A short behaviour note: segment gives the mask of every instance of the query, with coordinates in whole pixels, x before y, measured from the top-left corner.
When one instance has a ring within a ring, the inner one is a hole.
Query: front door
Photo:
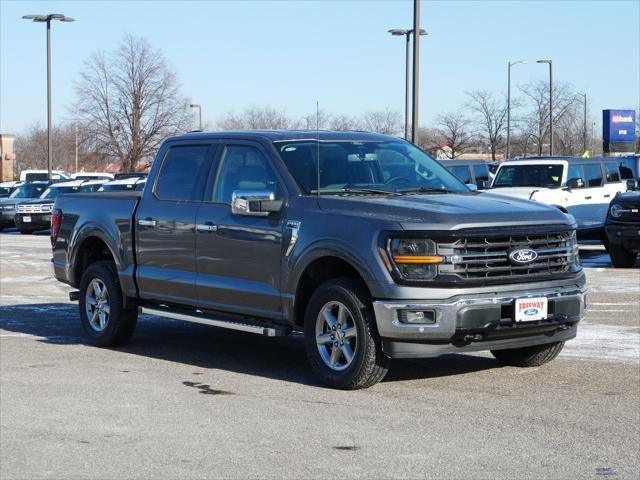
[[[195,224],[197,211],[201,201],[206,180],[209,173],[213,146],[209,145],[181,145],[177,144],[167,148],[164,154],[157,157],[163,161],[154,184],[145,189],[136,217],[137,262],[138,266],[136,276],[141,298],[175,304],[194,305],[196,301],[195,288]]]
[[[205,200],[197,213],[196,245],[197,289],[200,308],[229,311],[246,315],[279,319],[281,315],[280,280],[283,233],[283,213],[273,213],[266,217],[242,216],[231,213],[231,199],[234,191],[273,191],[277,198],[283,198],[284,191],[270,163],[269,156],[258,144],[237,142],[227,144],[222,148],[216,178],[211,191],[205,194]]]

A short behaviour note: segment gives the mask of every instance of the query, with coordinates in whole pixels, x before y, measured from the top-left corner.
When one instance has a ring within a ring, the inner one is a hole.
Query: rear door
[[[277,199],[283,199],[285,192],[283,183],[279,180],[271,163],[271,157],[260,144],[252,142],[234,141],[221,146],[216,175],[198,212],[196,238],[197,289],[200,308],[229,311],[241,314],[278,319],[281,315],[280,280],[284,214],[273,213],[266,217],[244,216],[233,214],[231,210],[231,198],[234,191],[273,191]]]
[[[202,200],[205,184],[211,168],[212,155],[215,151],[215,143],[176,143],[168,145],[159,155],[157,161],[161,162],[154,183],[145,189],[136,215],[137,263],[137,280],[141,298],[176,304],[196,305],[195,282],[196,278],[195,259],[195,223],[197,210]]]
[[[601,164],[595,163],[574,164],[570,164],[567,179],[581,178],[584,184],[582,188],[573,189],[567,192],[568,199],[567,204],[568,212],[574,216],[578,225],[578,230],[584,230],[595,229],[603,226],[607,211],[608,202],[605,204],[603,184],[604,180]]]

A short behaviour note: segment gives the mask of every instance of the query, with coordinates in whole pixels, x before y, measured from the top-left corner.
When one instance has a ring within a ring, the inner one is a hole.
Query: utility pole
[[[413,34],[413,82],[412,99],[413,103],[412,110],[411,141],[415,144],[419,143],[418,133],[419,117],[418,105],[419,101],[419,43],[421,34]],[[413,32],[420,32],[420,0],[414,0]]]
[[[506,156],[505,160],[510,160],[510,142],[511,120],[511,82],[510,77],[511,67],[518,64],[526,64],[528,60],[520,60],[516,62],[508,62],[508,87],[507,94],[508,92],[507,105],[507,131],[506,152]]]

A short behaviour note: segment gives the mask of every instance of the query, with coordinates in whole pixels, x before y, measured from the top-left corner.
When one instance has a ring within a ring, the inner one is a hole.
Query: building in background
[[[0,134],[0,181],[10,181],[14,180],[14,165],[15,155],[13,150],[14,146],[15,136],[7,134]]]
[[[631,154],[635,152],[636,144],[636,114],[634,110],[618,110],[608,109],[603,111],[603,149],[604,155],[614,155]]]

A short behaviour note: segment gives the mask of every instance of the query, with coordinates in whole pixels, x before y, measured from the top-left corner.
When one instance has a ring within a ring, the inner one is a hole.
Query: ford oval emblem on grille
[[[531,249],[528,249],[520,249],[514,250],[509,254],[509,258],[512,263],[518,265],[523,265],[531,263],[536,260],[538,256],[537,252]]]

